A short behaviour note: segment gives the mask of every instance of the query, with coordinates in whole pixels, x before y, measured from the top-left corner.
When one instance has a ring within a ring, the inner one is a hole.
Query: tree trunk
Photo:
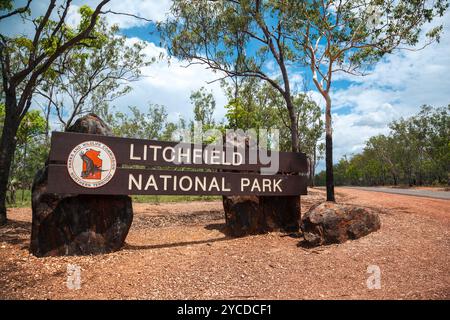
[[[6,195],[11,165],[16,147],[16,140],[15,138],[18,127],[18,121],[15,116],[10,110],[14,110],[15,98],[7,97],[5,103],[5,116],[1,139],[0,142],[0,225],[5,225],[7,220],[6,205]]]
[[[298,127],[298,120],[294,108],[290,95],[285,94],[284,98],[286,102],[286,105],[288,110],[290,121],[291,140],[292,144],[292,151],[295,152],[299,152],[300,150],[299,142]]]
[[[50,137],[49,133],[50,129],[50,124],[49,126],[51,108],[50,101],[45,111],[45,118],[46,122],[45,131],[45,141],[47,145],[48,145]]]
[[[317,153],[316,146],[314,146],[313,161],[311,169],[312,174],[311,183],[311,187],[315,187],[315,172],[317,157]]]
[[[313,165],[312,162],[312,158],[308,156],[307,158],[308,166],[309,166],[308,171],[308,183],[311,188],[312,186],[312,169]]]
[[[326,130],[326,181],[327,201],[335,201],[334,186],[333,163],[333,157],[332,134],[331,110],[331,100],[328,94],[326,100],[325,128]]]

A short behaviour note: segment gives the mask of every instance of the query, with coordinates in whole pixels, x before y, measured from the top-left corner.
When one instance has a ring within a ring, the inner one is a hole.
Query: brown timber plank
[[[307,180],[306,176],[292,175],[264,175],[248,173],[213,172],[201,172],[179,171],[134,169],[128,168],[117,168],[113,177],[106,185],[96,188],[86,188],[79,185],[72,180],[68,173],[66,165],[49,164],[49,176],[48,193],[77,194],[100,194],[117,195],[124,194],[147,195],[246,195],[283,196],[301,195],[306,194]],[[145,188],[151,174],[155,179],[157,190],[152,184],[146,191]],[[138,183],[141,175],[141,190],[137,188],[135,183],[131,183],[131,189],[129,189],[131,174]],[[215,177],[219,188],[214,187],[210,187]],[[250,180],[249,186],[241,188],[242,182],[247,183],[246,179]],[[261,189],[251,188],[256,180]],[[166,178],[167,184],[164,190],[164,175],[173,177],[171,178]],[[187,190],[182,190],[179,182],[183,178],[182,186]],[[189,180],[193,181],[191,189],[187,189],[189,185]],[[207,191],[202,189],[201,183],[205,183]],[[174,176],[178,180],[174,189]],[[197,183],[197,191],[195,188],[196,181],[200,181],[200,184]],[[270,180],[271,188],[269,191],[268,182]],[[266,188],[262,188],[265,180]],[[279,189],[274,186],[278,185]]]
[[[156,166],[168,166],[197,168],[220,169],[243,171],[258,171],[263,167],[269,167],[261,163],[253,164],[249,164],[248,157],[248,152],[244,153],[246,155],[244,163],[238,166],[223,164],[208,164],[202,163],[178,164],[166,161],[160,156],[154,161],[152,154],[147,148],[148,156],[147,160],[140,160],[130,159],[130,144],[134,145],[135,155],[142,156],[144,147],[150,145],[163,148],[168,147],[174,147],[180,144],[176,142],[170,142],[116,137],[99,135],[62,132],[53,132],[52,135],[50,158],[50,163],[66,163],[68,155],[75,146],[86,141],[93,140],[101,142],[105,144],[112,150],[115,155],[118,165],[126,164],[131,165]],[[279,172],[297,172],[306,173],[308,167],[305,154],[301,153],[285,152],[279,152]],[[206,145],[201,146],[197,145],[185,144],[186,147],[192,147],[205,149]],[[236,152],[244,152],[242,148]]]

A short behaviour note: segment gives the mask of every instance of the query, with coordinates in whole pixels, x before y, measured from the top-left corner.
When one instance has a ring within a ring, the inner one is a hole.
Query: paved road
[[[396,188],[378,187],[344,187],[347,188],[351,188],[368,191],[382,192],[386,193],[399,194],[413,196],[426,197],[430,198],[450,200],[450,191],[435,191],[415,189],[400,189]]]

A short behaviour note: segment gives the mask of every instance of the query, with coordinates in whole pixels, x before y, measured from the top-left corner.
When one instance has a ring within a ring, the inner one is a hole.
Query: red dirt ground
[[[222,231],[224,221],[221,202],[199,202],[160,204],[134,204],[135,215],[125,248],[119,252],[98,256],[36,258],[28,253],[31,223],[31,209],[9,209],[10,224],[0,228],[0,299],[450,299],[450,201],[337,188],[339,202],[370,206],[380,211],[382,226],[380,230],[363,238],[342,244],[309,249],[299,247],[300,238],[280,233],[234,238],[226,237]],[[75,264],[81,267],[81,288],[77,290],[67,289],[67,264]],[[367,289],[368,265],[378,265],[381,271],[381,289]],[[324,199],[324,191],[317,189],[309,190],[310,195],[302,197],[302,213],[314,203]]]

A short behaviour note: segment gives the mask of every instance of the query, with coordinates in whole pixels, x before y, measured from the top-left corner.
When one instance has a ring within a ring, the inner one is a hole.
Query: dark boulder
[[[226,229],[227,234],[233,236],[242,236],[256,234],[260,234],[274,231],[299,232],[299,222],[301,213],[300,208],[300,196],[223,196],[223,205],[225,213]],[[249,139],[234,139],[234,132],[229,132],[231,138],[224,135],[224,143],[228,146],[242,148],[249,148]],[[243,173],[246,171],[239,171]]]
[[[342,243],[350,239],[357,239],[377,230],[381,228],[380,219],[377,213],[371,209],[348,205],[342,205],[331,202],[324,202],[313,206],[304,214],[301,220],[301,227],[304,237],[304,244],[308,246],[315,246],[336,243]]]
[[[32,189],[32,227],[30,252],[37,256],[80,255],[94,254],[111,252],[120,249],[123,245],[132,222],[133,216],[131,198],[127,196],[56,194],[50,194],[46,192],[48,180],[47,175],[47,166],[36,174]],[[95,134],[112,135],[111,131],[103,121],[94,114],[90,114],[77,120],[67,131]]]
[[[226,229],[227,234],[234,236],[242,236],[254,234],[259,234],[274,231],[280,231],[295,232],[299,230],[300,208],[300,197],[289,197],[285,196],[281,197],[271,196],[223,196],[223,204],[225,213]]]
[[[73,132],[89,134],[97,134],[101,135],[112,136],[113,134],[111,130],[104,121],[95,114],[91,113],[78,119],[74,124],[67,128],[66,132]]]

